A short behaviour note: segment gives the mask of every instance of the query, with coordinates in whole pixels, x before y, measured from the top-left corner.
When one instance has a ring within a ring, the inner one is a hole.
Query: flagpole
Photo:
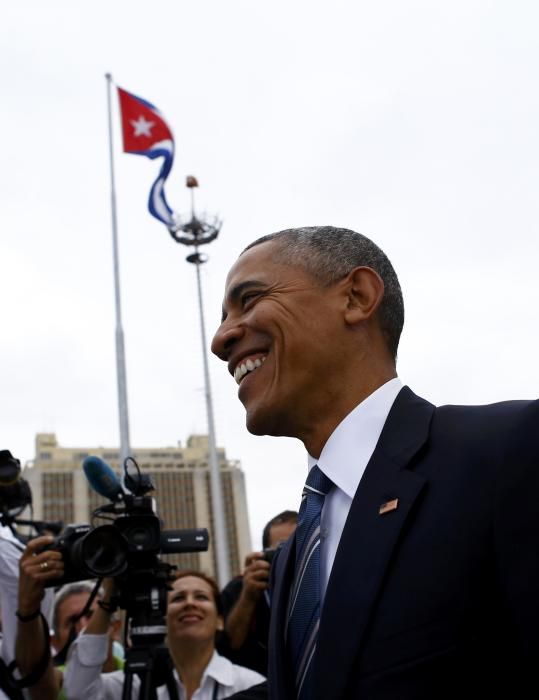
[[[213,510],[213,534],[217,579],[221,590],[230,581],[230,565],[228,539],[228,532],[221,475],[217,451],[208,359],[200,266],[207,261],[207,256],[199,251],[199,245],[208,244],[218,236],[222,223],[216,218],[212,223],[196,215],[194,204],[194,188],[198,187],[197,179],[193,176],[187,176],[186,186],[191,190],[191,220],[175,227],[169,227],[169,232],[175,241],[190,246],[194,246],[194,252],[186,257],[187,262],[196,265],[198,299],[204,375],[208,430],[211,502]]]
[[[217,577],[221,590],[231,579],[226,521],[222,483],[216,445],[215,428],[212,402],[205,325],[200,267],[204,260],[195,245],[195,252],[186,259],[195,264],[196,270],[200,324],[205,385],[205,394],[207,414],[209,448],[210,482],[211,499],[213,508],[214,532],[215,549],[217,568]]]
[[[116,320],[115,334],[119,422],[120,432],[120,468],[122,467],[126,458],[130,455],[126,368],[125,357],[124,336],[122,324],[120,290],[119,263],[116,202],[113,141],[111,97],[112,85],[112,75],[108,72],[105,76],[107,81],[108,122],[109,138],[109,149],[111,196],[112,238]]]

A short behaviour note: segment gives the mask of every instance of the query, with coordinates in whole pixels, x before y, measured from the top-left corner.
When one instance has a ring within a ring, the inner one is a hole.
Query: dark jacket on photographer
[[[260,597],[253,616],[249,633],[243,645],[238,649],[232,649],[225,633],[217,645],[220,654],[228,658],[234,663],[252,669],[263,675],[267,675],[268,654],[267,646],[268,642],[270,613],[269,596],[267,589]],[[237,576],[228,583],[222,591],[222,596],[225,620],[240,598],[243,585],[243,576]]]

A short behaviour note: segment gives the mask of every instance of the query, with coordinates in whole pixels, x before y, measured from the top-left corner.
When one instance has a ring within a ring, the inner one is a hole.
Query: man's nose
[[[243,331],[239,325],[226,320],[218,328],[213,338],[211,345],[211,351],[223,361],[227,361],[232,347],[242,335]]]

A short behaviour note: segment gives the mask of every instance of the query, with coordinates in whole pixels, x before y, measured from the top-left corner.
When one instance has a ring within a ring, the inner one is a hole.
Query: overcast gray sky
[[[53,430],[62,445],[118,445],[105,71],[111,71],[118,85],[156,104],[172,128],[176,139],[176,160],[166,191],[171,206],[182,212],[190,207],[184,177],[194,173],[199,178],[198,206],[224,218],[222,233],[206,251],[211,259],[202,271],[208,336],[217,327],[226,272],[242,248],[257,236],[290,226],[332,224],[357,229],[375,240],[388,254],[401,278],[407,313],[398,367],[402,380],[433,403],[478,403],[537,396],[539,381],[537,362],[539,286],[538,281],[537,195],[539,167],[538,6],[536,2],[401,0],[330,2],[234,0],[77,2],[29,0],[5,6],[0,31],[2,85],[0,207],[0,444],[25,461],[34,456],[34,434]],[[159,164],[121,151],[118,111],[114,111],[120,256],[131,436],[133,446],[173,445],[193,432],[207,432],[194,268],[185,263],[186,248],[173,242],[164,226],[150,216],[145,203]],[[307,464],[298,441],[249,436],[234,381],[216,358],[210,358],[218,444],[243,465],[247,479],[253,545],[259,547],[262,524],[281,509],[297,507]]]

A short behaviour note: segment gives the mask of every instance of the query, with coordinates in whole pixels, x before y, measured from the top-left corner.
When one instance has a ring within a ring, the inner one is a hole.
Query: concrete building
[[[133,449],[132,454],[142,472],[151,475],[155,488],[151,495],[156,499],[157,515],[163,520],[163,529],[177,529],[206,527],[210,535],[210,546],[208,552],[162,555],[165,559],[185,568],[195,568],[215,576],[216,571],[211,500],[209,454],[209,444],[207,435],[191,435],[184,446],[180,443],[175,447]],[[55,433],[41,433],[36,435],[36,452],[34,461],[25,466],[24,475],[32,489],[35,520],[61,520],[65,523],[91,523],[96,527],[106,520],[91,520],[93,510],[107,501],[93,491],[86,479],[81,462],[89,455],[99,456],[120,474],[119,449],[99,447],[69,447],[59,446]],[[245,556],[251,549],[244,475],[239,462],[227,459],[223,448],[217,449],[220,466],[231,574],[235,575],[241,572]]]

